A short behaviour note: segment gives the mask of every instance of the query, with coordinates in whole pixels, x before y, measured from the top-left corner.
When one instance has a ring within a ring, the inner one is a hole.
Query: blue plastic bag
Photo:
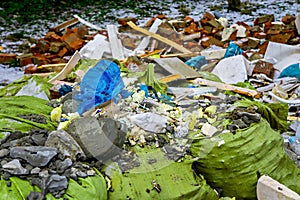
[[[300,67],[299,63],[295,63],[297,64],[293,64],[285,68],[280,74],[279,78],[288,77],[295,77],[299,79],[300,79]]]
[[[225,53],[224,58],[230,57],[232,56],[241,55],[243,54],[243,50],[237,45],[232,41],[230,41],[229,45]]]
[[[113,99],[117,101],[117,96],[121,91],[124,87],[124,84],[120,76],[120,70],[117,64],[111,61],[107,60],[101,60],[92,68],[88,70],[80,84],[80,93],[74,97],[75,99],[81,101],[81,103],[78,108],[78,113],[81,115],[88,110],[94,107],[102,104]]]
[[[202,66],[207,64],[208,63],[205,57],[206,56],[197,56],[195,57],[194,57],[185,62],[185,64],[190,65],[188,66],[194,67],[199,70]]]

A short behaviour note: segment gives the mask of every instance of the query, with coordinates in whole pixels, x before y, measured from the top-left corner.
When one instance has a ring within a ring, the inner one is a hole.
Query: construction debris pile
[[[300,151],[299,88],[300,68],[300,16],[284,16],[280,22],[276,22],[273,15],[258,16],[252,26],[241,22],[229,25],[226,18],[205,12],[199,22],[188,16],[182,19],[171,19],[163,15],[152,18],[144,27],[137,26],[138,20],[134,18],[118,19],[119,26],[109,25],[103,30],[77,16],[53,28],[31,48],[31,54],[17,56],[12,54],[0,55],[0,60],[3,64],[14,60],[26,68],[24,77],[0,89],[0,104],[3,109],[0,119],[0,135],[1,181],[0,198],[8,197],[34,199],[179,199],[300,199],[300,165],[299,161]]]

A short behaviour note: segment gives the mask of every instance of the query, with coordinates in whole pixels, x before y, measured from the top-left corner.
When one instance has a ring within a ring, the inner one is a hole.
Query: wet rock
[[[61,191],[62,190],[67,189],[68,185],[68,181],[66,177],[65,176],[53,175],[47,180],[47,182],[46,183],[48,191],[52,193],[53,192]]]
[[[32,174],[36,175],[40,173],[41,169],[38,167],[33,168],[30,172],[30,174]]]
[[[40,192],[30,192],[28,196],[27,195],[26,200],[44,200],[45,199],[44,195]]]
[[[28,174],[28,170],[23,167],[22,166],[19,160],[15,159],[11,161],[2,166],[3,170],[9,172],[10,174],[17,175],[26,175]]]
[[[65,114],[78,112],[77,111],[78,107],[80,103],[80,102],[77,101],[73,99],[66,99],[68,100],[64,101],[62,108],[62,112]]]
[[[40,146],[30,146],[28,147],[14,147],[10,149],[10,156],[14,158],[21,158],[25,160],[33,166],[35,167],[39,167],[46,166],[50,161],[53,157],[57,155],[57,150],[56,148]]]
[[[140,113],[142,114],[137,114],[130,117],[130,120],[138,126],[144,130],[156,133],[161,133],[165,132],[166,125],[167,123],[167,119],[155,113]]]
[[[7,149],[1,149],[0,152],[0,158],[2,158],[8,155],[9,154],[9,150]]]
[[[32,135],[31,138],[36,145],[40,146],[44,146],[45,142],[46,142],[47,136],[44,134],[36,133]]]
[[[88,176],[87,173],[81,171],[77,171],[76,174],[78,177],[82,178],[86,178]]]
[[[88,176],[93,176],[97,173],[93,170],[88,170],[87,173]]]
[[[60,154],[64,155],[68,154],[73,162],[79,159],[85,160],[86,156],[82,149],[73,137],[63,130],[57,130],[59,131],[54,131],[50,133],[45,144],[45,146],[52,147],[56,148]]]
[[[58,162],[57,167],[57,171],[58,173],[62,173],[73,164],[72,160],[69,158],[65,159],[64,161],[60,162]]]
[[[22,115],[16,116],[27,120],[29,120],[37,123],[46,124],[47,124],[47,118],[45,116],[36,114],[26,114]]]
[[[39,177],[44,178],[49,176],[49,171],[45,169],[41,171],[40,170]]]
[[[120,123],[110,118],[100,118],[98,119],[94,117],[84,117],[73,121],[69,126],[68,131],[80,145],[88,157],[94,157],[98,159],[103,161],[108,159],[119,153],[125,140],[126,132],[126,127]]]

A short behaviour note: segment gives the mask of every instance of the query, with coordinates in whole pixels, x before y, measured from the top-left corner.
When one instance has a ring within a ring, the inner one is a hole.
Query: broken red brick
[[[206,12],[203,14],[203,18],[205,18],[209,20],[215,19],[215,16],[212,14],[208,12]]]
[[[72,30],[67,28],[67,30],[65,34],[63,35],[61,39],[65,42],[70,49],[71,50],[77,50],[81,48],[84,44],[84,40],[83,40],[77,36],[76,32],[75,32]]]
[[[254,20],[254,25],[259,25],[263,24],[267,22],[273,22],[274,20],[274,15],[272,14],[268,15],[264,15],[260,16]]]
[[[77,31],[75,31],[78,37],[82,39],[88,34],[88,30],[87,26],[83,25],[79,27],[78,26]]]
[[[49,41],[52,42],[61,42],[61,37],[54,32],[50,32],[52,31],[48,32],[47,31],[46,37],[45,35],[44,39]]]
[[[61,49],[66,45],[64,43],[60,42],[52,42],[50,45],[49,52],[56,54],[61,50],[59,49]]]
[[[264,61],[260,60],[255,63],[255,66],[253,70],[254,75],[255,73],[260,74],[260,73],[265,74],[270,78],[273,78],[275,70],[272,63],[271,63]]]
[[[286,44],[290,38],[291,38],[292,34],[286,33],[283,34],[271,35],[270,40],[274,42]]]
[[[44,53],[48,52],[48,51],[50,47],[50,46],[49,42],[43,39],[40,39],[36,45],[36,46],[38,53]]]
[[[0,64],[6,64],[10,63],[14,61],[16,61],[17,57],[17,55],[15,54],[8,54],[0,53]]]
[[[136,24],[138,20],[139,19],[131,17],[129,18],[121,18],[117,19],[117,22],[122,26],[128,26],[127,23],[127,22],[131,21]]]
[[[290,15],[287,15],[282,18],[282,22],[285,24],[289,24],[294,21],[295,21],[296,18],[294,16]]]
[[[61,58],[67,54],[68,53],[68,49],[65,47],[64,47],[57,53],[57,57],[58,56]]]
[[[212,45],[214,45],[222,47],[224,46],[224,43],[219,40],[218,40],[215,38],[211,36],[209,36],[201,39],[201,43],[202,47],[206,49],[207,48],[211,46]]]
[[[157,18],[152,17],[154,18],[151,18],[150,21],[149,19],[145,25],[145,27],[149,27],[153,24],[156,19]],[[127,22],[126,23],[127,25]]]
[[[37,66],[32,65],[27,67],[26,67],[24,71],[24,74],[33,74],[38,72],[38,70]]]
[[[196,23],[195,22],[191,22],[189,26],[185,28],[184,27],[184,32],[187,34],[192,34],[198,32],[199,32],[199,30]]]
[[[253,37],[260,39],[265,39],[267,36],[267,34],[262,32],[257,32],[253,34]]]
[[[29,57],[20,58],[20,60],[19,63],[20,61],[20,66],[26,66],[30,64],[33,64],[33,56],[29,56]]]
[[[266,41],[262,44],[260,46],[259,44],[259,49],[258,53],[262,54],[263,55],[264,55],[268,46],[268,43],[270,42]]]

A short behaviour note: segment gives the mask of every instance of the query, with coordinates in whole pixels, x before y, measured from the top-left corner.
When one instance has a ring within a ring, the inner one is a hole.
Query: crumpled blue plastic
[[[114,99],[112,100],[118,101],[118,95],[122,90],[124,88],[124,84],[120,76],[120,71],[119,66],[115,63],[109,60],[100,60],[94,67],[88,70],[80,84],[80,94],[75,95],[75,99],[81,101],[77,111],[81,116],[85,112],[96,106],[100,105],[108,101]]]
[[[280,74],[279,78],[288,77],[298,77],[296,78],[300,79],[300,65],[299,65],[300,63],[295,63],[297,64],[293,64],[285,68]]]
[[[230,57],[232,56],[241,55],[243,54],[243,50],[237,45],[232,41],[230,41],[229,45],[225,53],[224,58]]]
[[[198,56],[194,57],[186,61],[185,64],[189,65],[187,66],[196,67],[194,68],[199,69],[206,64],[208,64],[207,60],[206,60],[205,56]]]
[[[65,84],[64,85],[63,84],[59,90],[59,93],[63,96],[72,91],[73,87]]]

